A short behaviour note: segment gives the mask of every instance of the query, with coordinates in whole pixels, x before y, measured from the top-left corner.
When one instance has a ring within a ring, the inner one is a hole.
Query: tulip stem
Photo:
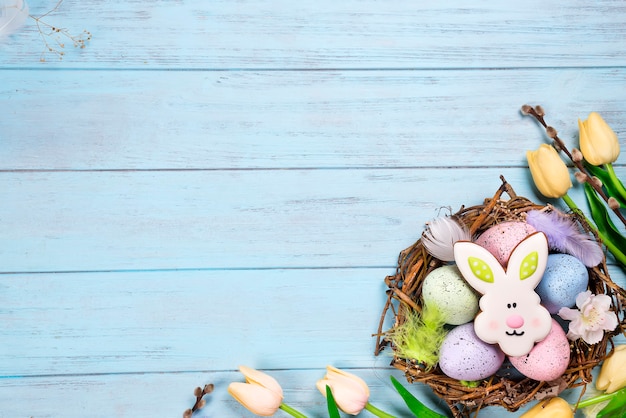
[[[622,199],[626,199],[626,190],[621,182],[618,178],[615,172],[611,163],[609,163],[604,165],[608,174],[613,184],[619,194],[622,198]]]
[[[582,401],[577,404],[577,408],[580,409],[596,404],[602,402],[610,400],[613,397],[620,392],[614,392],[610,394],[604,394],[588,399]]]
[[[374,415],[375,415],[381,418],[396,418],[396,417],[387,413],[383,411],[371,404],[371,403],[367,402],[365,406],[366,411],[367,410]]]
[[[569,195],[565,194],[562,198],[569,208],[580,216],[584,218],[591,229],[596,233],[597,233],[603,243],[613,255],[617,261],[623,264],[621,265],[626,265],[626,255],[612,242],[600,231],[594,225],[582,212],[571,198]]]
[[[284,403],[280,403],[282,404],[278,408],[282,410],[296,418],[308,418],[303,414],[295,409]]]

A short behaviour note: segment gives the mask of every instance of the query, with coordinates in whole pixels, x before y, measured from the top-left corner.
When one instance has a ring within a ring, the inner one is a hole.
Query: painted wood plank
[[[0,377],[23,376],[111,373],[169,372],[235,369],[239,363],[277,369],[324,368],[327,362],[341,362],[346,367],[389,364],[390,359],[382,355],[378,361],[373,355],[380,316],[386,299],[384,277],[395,272],[393,268],[383,269],[334,269],[160,272],[80,274],[0,275],[0,321],[3,325],[0,331]]]
[[[520,2],[485,1],[471,6],[460,0],[436,4],[424,2],[386,1],[263,1],[130,1],[65,0],[58,10],[47,17],[47,22],[76,35],[87,29],[94,35],[86,49],[75,50],[69,44],[62,62],[50,53],[42,66],[39,61],[44,46],[33,20],[19,33],[0,45],[3,65],[7,67],[62,68],[227,68],[454,68],[575,66],[624,66],[623,41],[625,36],[623,3],[618,0],[592,2],[581,0],[567,2],[531,0]],[[33,15],[41,15],[54,7],[55,1],[29,1]]]
[[[250,418],[254,416],[229,396],[226,389],[229,383],[244,381],[238,371],[202,371],[191,373],[176,373],[42,377],[2,380],[0,387],[0,418],[24,417],[53,418],[61,416],[69,418],[82,418],[86,416],[95,418],[154,417],[180,417],[185,409],[191,407],[195,401],[192,392],[195,387],[210,383],[215,385],[215,391],[206,397],[207,406],[195,414],[194,418],[235,417]],[[388,376],[392,375],[424,403],[439,413],[445,413],[447,407],[423,384],[408,384],[398,370],[375,366],[346,370],[362,378],[370,389],[370,403],[399,418],[407,418],[411,416],[397,393],[391,386]],[[325,369],[307,370],[262,370],[275,378],[283,388],[284,402],[310,417],[327,417],[325,400],[315,387],[315,382],[324,377]],[[513,413],[504,413],[503,408],[491,407],[480,411],[480,418],[518,417],[534,404],[530,404]],[[579,393],[577,389],[564,392],[561,396],[572,404],[576,403]],[[289,417],[286,413],[278,411],[275,417]],[[575,418],[583,418],[583,413],[578,411]],[[365,412],[359,416],[366,416]]]
[[[0,320],[3,324],[0,388],[0,416],[79,416],[90,410],[89,416],[172,416],[162,412],[185,408],[196,385],[212,382],[219,386],[205,411],[211,416],[250,416],[227,396],[224,389],[229,381],[240,381],[242,376],[228,371],[242,364],[271,369],[286,390],[286,401],[304,410],[312,409],[322,416],[322,403],[314,389],[314,382],[323,376],[325,364],[357,369],[372,387],[374,403],[398,407],[386,388],[388,357],[373,357],[371,332],[375,329],[384,298],[381,278],[385,270],[336,269],[319,271],[230,272],[210,273],[196,272],[162,273],[45,275],[2,277]],[[423,386],[415,385],[422,394],[429,393]],[[73,407],[65,413],[68,404]]]
[[[207,171],[37,172],[0,172],[0,186],[4,201],[0,208],[0,272],[102,271],[144,269],[216,269],[294,267],[372,267],[393,265],[398,252],[416,240],[427,221],[439,215],[441,208],[449,207],[456,211],[460,206],[480,203],[500,186],[499,174],[503,174],[520,194],[539,202],[527,168],[435,169]],[[571,197],[585,207],[580,188],[571,191]],[[626,171],[620,166],[617,174],[623,177]]]
[[[554,125],[571,148],[578,145],[577,118],[585,119],[590,111],[601,112],[626,145],[626,100],[622,93],[626,78],[626,69],[604,69],[452,71],[407,71],[231,72],[1,71],[0,106],[10,117],[0,119],[0,170],[178,169],[387,167],[526,166],[525,151],[536,148],[547,139],[537,123],[518,112],[524,103],[542,104],[548,113],[548,122]]]
[[[249,418],[254,416],[227,394],[226,388],[230,382],[243,381],[241,373],[235,371],[207,371],[191,373],[81,376],[62,376],[4,380],[0,385],[0,417],[5,418],[23,417],[54,418],[61,416],[69,418],[98,417],[106,418],[143,417],[149,418],[170,417],[180,417],[185,409],[191,407],[196,399],[192,394],[194,388],[212,382],[215,386],[214,392],[206,397],[207,406],[195,414],[194,418],[241,417]],[[422,401],[431,407],[443,412],[445,407],[425,385],[407,385],[398,371],[387,368],[369,367],[347,370],[362,378],[370,388],[371,403],[399,417],[408,416],[399,396],[391,386],[388,376],[393,375],[419,396]],[[324,368],[309,370],[264,370],[276,379],[283,388],[285,403],[312,417],[327,417],[325,400],[315,387],[316,381],[324,377]],[[485,417],[497,417],[496,411],[485,410]],[[288,417],[286,413],[278,412],[275,417]]]
[[[0,275],[0,294],[0,386],[10,378],[40,376],[178,372],[234,369],[241,363],[272,369],[324,368],[327,363],[339,363],[344,367],[387,366],[390,360],[387,353],[374,357],[375,337],[386,297],[384,278],[395,271],[392,267],[376,269],[313,269],[279,270],[144,272]],[[621,270],[613,267],[610,272],[616,284],[626,288],[626,278]],[[392,326],[390,316],[384,330]],[[615,341],[626,343],[623,337]]]

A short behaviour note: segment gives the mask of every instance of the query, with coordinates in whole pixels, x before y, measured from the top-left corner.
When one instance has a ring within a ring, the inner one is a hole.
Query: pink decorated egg
[[[536,231],[534,227],[524,222],[509,221],[495,225],[485,231],[476,239],[475,243],[483,247],[496,257],[497,260],[505,267],[513,250],[522,240]]]
[[[503,363],[505,356],[498,346],[486,343],[481,340],[476,336],[473,323],[470,322],[456,327],[449,332],[440,348],[439,359],[439,366],[445,375],[454,379],[472,381],[484,379],[496,373],[500,368]]]
[[[569,342],[564,331],[559,324],[553,318],[551,331],[545,339],[536,344],[530,352],[526,355],[509,358],[512,365],[522,374],[532,379],[539,381],[551,381],[560,377],[568,367],[570,359],[570,347]]]

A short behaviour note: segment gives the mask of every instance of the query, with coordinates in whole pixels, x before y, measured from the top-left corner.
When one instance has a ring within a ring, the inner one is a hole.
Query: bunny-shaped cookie
[[[503,352],[510,356],[521,356],[529,353],[536,342],[543,340],[551,330],[552,322],[550,314],[540,303],[540,298],[534,290],[543,276],[548,256],[548,242],[544,233],[536,232],[523,239],[513,250],[505,269],[488,250],[472,242],[460,241],[454,245],[454,255],[456,264],[466,281],[475,289],[483,295],[479,302],[481,312],[476,317],[474,323],[475,332],[480,339],[491,344],[498,343]]]

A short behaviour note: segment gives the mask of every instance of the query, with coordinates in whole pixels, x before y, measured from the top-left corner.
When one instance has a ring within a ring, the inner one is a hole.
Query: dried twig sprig
[[[538,105],[534,107],[527,105],[523,105],[520,111],[524,114],[533,116],[544,128],[547,134],[553,141],[554,148],[558,151],[562,151],[572,162],[582,175],[576,175],[577,180],[588,183],[595,191],[607,204],[615,214],[622,222],[626,227],[626,219],[619,209],[611,201],[602,188],[602,184],[591,175],[585,167],[580,156],[580,151],[576,149],[570,152],[563,141],[558,136],[557,131],[546,123],[544,118],[545,112],[543,108]]]
[[[44,43],[45,47],[41,54],[40,59],[41,63],[45,61],[45,55],[48,53],[56,54],[61,61],[65,53],[65,46],[68,41],[72,43],[74,47],[83,49],[92,38],[91,32],[84,30],[80,34],[76,35],[71,34],[69,30],[48,23],[42,19],[58,10],[64,0],[59,0],[54,7],[44,14],[38,17],[29,15],[35,22],[40,36]]]
[[[196,401],[192,408],[185,410],[183,414],[183,418],[191,418],[194,412],[201,409],[206,405],[206,401],[202,398],[206,395],[211,393],[214,389],[214,384],[205,384],[204,388],[196,387],[194,390],[194,396],[196,396]]]

